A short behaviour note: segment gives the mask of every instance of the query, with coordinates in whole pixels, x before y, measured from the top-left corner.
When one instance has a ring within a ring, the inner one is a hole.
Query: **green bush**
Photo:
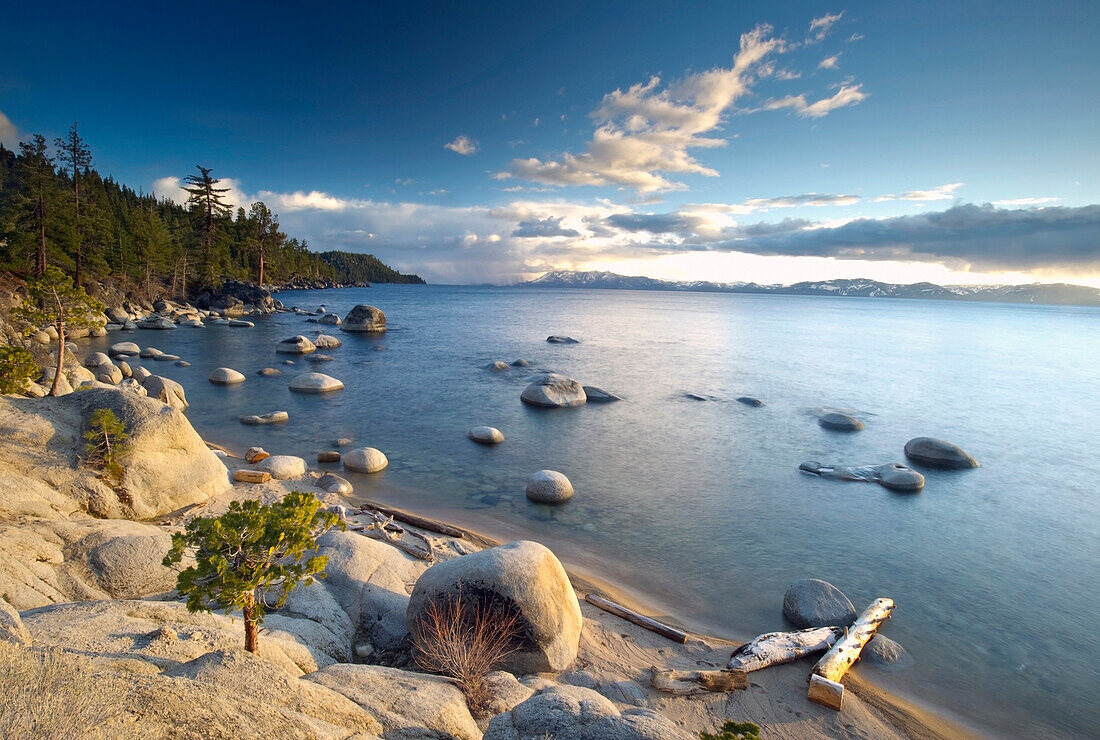
[[[111,409],[101,408],[94,411],[89,420],[88,428],[83,435],[86,441],[84,461],[91,467],[103,472],[104,476],[116,482],[121,480],[123,471],[120,460],[129,449],[128,440],[124,424]]]
[[[39,369],[31,353],[26,348],[5,345],[0,347],[0,393],[6,394],[25,392],[28,382],[38,375]]]
[[[754,723],[750,722],[736,723],[731,720],[727,720],[723,725],[719,734],[716,735],[704,732],[699,733],[701,740],[759,740],[760,727]]]

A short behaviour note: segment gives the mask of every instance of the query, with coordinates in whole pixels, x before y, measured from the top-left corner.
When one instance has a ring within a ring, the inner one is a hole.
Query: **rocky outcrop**
[[[460,740],[482,740],[482,734],[467,707],[465,697],[459,689],[443,677],[411,672],[382,666],[338,664],[309,675],[306,679],[344,695],[375,717],[383,726],[386,737],[403,738],[456,738]]]
[[[853,603],[837,588],[831,584],[819,579],[804,579],[791,585],[785,593],[783,603],[783,614],[795,627],[802,628],[833,626],[849,626],[857,617]]]
[[[547,738],[574,738],[588,740],[691,740],[694,736],[682,730],[669,720],[648,709],[633,708],[620,712],[612,702],[592,689],[565,685],[555,685],[540,691],[511,710],[498,715],[491,720],[483,740],[543,740]]]
[[[536,377],[533,381],[521,394],[521,400],[527,404],[542,407],[573,407],[585,404],[587,397],[581,385],[576,381],[556,373],[547,373]]]
[[[6,600],[0,597],[0,641],[29,647],[33,642],[33,638],[22,622],[18,611],[13,608]]]
[[[0,466],[15,474],[51,481],[51,487],[79,503],[75,508],[88,509],[98,496],[114,500],[110,507],[94,506],[97,516],[130,516],[140,519],[155,517],[201,501],[229,489],[228,470],[206,446],[181,412],[122,389],[95,388],[58,398],[40,399],[0,398]],[[111,409],[126,427],[130,443],[117,493],[109,490],[86,469],[76,465],[84,450],[83,433],[93,412],[102,408]],[[52,498],[43,495],[33,507]]]
[[[358,304],[348,313],[340,327],[343,332],[382,333],[386,331],[386,318],[384,313],[378,308],[365,304]]]
[[[928,437],[918,437],[908,441],[904,447],[904,451],[908,459],[916,463],[943,469],[964,469],[980,467],[978,461],[956,445],[945,440]]]
[[[407,613],[407,626],[414,640],[427,638],[422,632],[426,611],[433,602],[438,603],[460,596],[466,603],[475,602],[491,609],[500,609],[518,616],[522,629],[517,651],[506,658],[500,668],[515,673],[527,673],[565,670],[577,656],[582,617],[576,595],[561,564],[551,551],[542,545],[529,541],[517,541],[435,564],[422,575],[414,587]]]
[[[246,281],[227,280],[219,290],[202,292],[194,298],[193,302],[198,308],[213,311],[223,316],[234,317],[249,313],[270,314],[282,309],[282,304],[272,298],[270,292],[254,283]]]

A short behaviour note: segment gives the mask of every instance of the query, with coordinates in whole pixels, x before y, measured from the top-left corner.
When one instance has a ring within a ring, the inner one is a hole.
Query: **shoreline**
[[[845,676],[844,685],[860,700],[880,716],[890,726],[905,737],[918,738],[980,738],[992,735],[968,720],[918,698],[883,687],[874,680],[852,671]],[[719,634],[719,630],[668,608],[651,595],[612,580],[610,576],[592,568],[578,564],[565,554],[561,559],[588,620],[594,618],[593,610],[605,620],[615,620],[616,628],[623,623],[619,618],[590,606],[584,600],[583,595],[590,592],[604,596],[628,608],[688,632],[690,642],[698,642],[710,648],[730,652],[746,640]],[[465,540],[480,548],[493,547],[509,541],[464,524],[440,519],[437,512],[422,513],[398,502],[379,499],[375,490],[373,498],[353,494],[339,497],[351,507],[380,506],[448,526],[461,531]],[[240,456],[230,447],[203,439],[208,446],[224,451],[242,467],[248,467]],[[768,668],[764,672],[796,671],[800,665],[809,668],[808,660],[800,660],[790,664]],[[388,486],[383,492],[398,493],[403,489]],[[675,647],[675,643],[665,642],[669,648]],[[292,481],[273,481],[281,485]]]

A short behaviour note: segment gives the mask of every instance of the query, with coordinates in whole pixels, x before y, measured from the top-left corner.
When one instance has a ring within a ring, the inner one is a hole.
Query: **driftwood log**
[[[727,692],[746,689],[748,685],[747,673],[741,670],[704,670],[682,671],[654,667],[650,668],[652,672],[651,684],[654,688],[665,693],[683,696],[711,692]]]
[[[817,652],[828,650],[844,633],[844,627],[821,627],[789,632],[775,632],[762,634],[735,650],[726,668],[748,672],[801,659]]]
[[[586,601],[601,609],[663,636],[671,640],[682,644],[686,643],[688,636],[686,632],[677,629],[634,611],[598,595],[590,593],[585,596]]]
[[[818,662],[811,673],[807,699],[838,711],[841,709],[844,688],[840,681],[851,666],[857,661],[864,646],[874,635],[881,623],[889,619],[895,606],[894,602],[888,598],[879,598],[870,604],[859,617],[845,636],[837,642]]]
[[[413,556],[431,562],[435,560],[431,542],[422,535],[397,527],[393,523],[393,517],[385,517],[378,513],[365,510],[372,518],[372,522],[364,527],[353,527],[352,531],[359,532],[367,536],[384,541]],[[423,546],[416,545],[406,542],[401,538],[401,534],[406,534],[423,542]]]
[[[234,480],[240,482],[255,483],[265,483],[271,480],[271,476],[269,472],[265,471],[241,469],[234,472]]]
[[[368,507],[359,510],[361,514],[370,515],[376,512],[404,523],[418,528],[459,539],[464,537],[462,530],[428,519],[371,503]]]

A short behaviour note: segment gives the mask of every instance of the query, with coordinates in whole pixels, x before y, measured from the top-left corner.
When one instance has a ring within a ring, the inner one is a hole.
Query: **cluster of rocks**
[[[815,461],[807,461],[798,466],[801,471],[822,477],[840,480],[875,482],[890,490],[901,492],[914,492],[922,490],[925,484],[925,477],[920,472],[896,462],[878,465],[846,466],[824,465]],[[944,440],[927,437],[919,437],[907,441],[904,450],[906,457],[919,465],[941,469],[965,469],[979,467],[979,462],[957,445]]]

